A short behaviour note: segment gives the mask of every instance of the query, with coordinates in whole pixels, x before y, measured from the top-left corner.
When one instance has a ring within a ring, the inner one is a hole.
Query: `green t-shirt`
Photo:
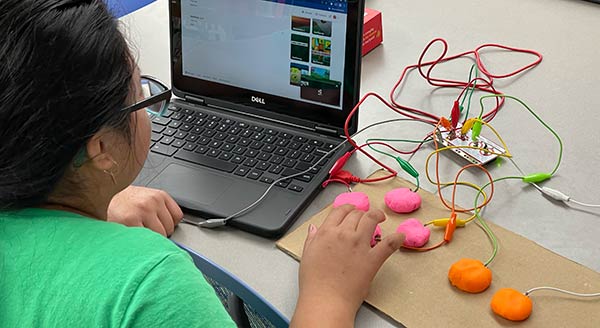
[[[62,211],[38,209],[28,209],[14,212],[0,212],[0,327],[235,327],[213,290],[194,265],[189,255],[161,235],[144,228],[129,228],[119,224],[101,221]]]

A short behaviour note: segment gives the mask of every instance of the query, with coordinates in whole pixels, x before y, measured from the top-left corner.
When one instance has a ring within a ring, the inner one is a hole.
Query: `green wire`
[[[480,188],[475,198],[474,206],[475,210],[474,213],[478,222],[479,222],[485,232],[492,243],[493,249],[492,255],[490,257],[483,265],[487,267],[495,258],[497,254],[498,250],[498,242],[496,237],[485,221],[481,218],[480,213],[481,210],[478,207],[478,200],[480,195],[482,195],[484,189],[488,187],[492,182],[488,182],[487,184]],[[509,176],[491,180],[495,183],[499,181],[510,179],[521,179],[524,177],[516,176]]]
[[[464,104],[465,99],[469,98],[468,99],[467,110],[465,114],[465,118],[468,118],[469,113],[471,105],[471,100],[478,81],[474,81],[472,86],[465,93],[460,105],[462,109]],[[472,77],[472,73],[474,69],[475,71],[475,78],[479,78],[479,71],[476,65],[472,65],[469,74],[468,81],[471,81]],[[468,96],[466,95],[469,94]]]
[[[376,138],[368,138],[370,139],[366,139],[366,144],[367,142],[368,147],[374,151],[392,158],[395,159],[397,158],[395,156],[384,151],[378,149],[369,143],[372,141],[397,142],[419,143],[422,144],[424,143],[432,140],[432,138],[427,138],[423,140],[398,139]],[[416,184],[416,188],[414,192],[418,191],[420,187],[420,184],[418,176],[416,178],[415,176]]]
[[[471,81],[472,77],[472,74],[474,69],[476,65],[472,65],[470,69],[469,75],[468,77],[468,81]],[[463,106],[465,101],[467,97],[467,93],[466,91],[463,95],[463,99],[462,99],[460,104],[461,108]]]
[[[483,115],[484,106],[482,101],[486,98],[499,97],[504,98],[508,98],[516,101],[528,110],[537,120],[555,136],[559,143],[559,147],[560,147],[559,151],[558,160],[554,168],[549,175],[554,175],[558,169],[562,160],[563,148],[563,144],[561,139],[558,134],[539,117],[530,107],[521,100],[513,96],[502,94],[495,94],[493,95],[486,95],[481,97],[480,100],[481,111],[479,115],[479,119],[481,119]]]
[[[470,111],[471,104],[471,100],[477,85],[477,81],[474,81],[469,94],[467,106],[467,110],[465,116],[467,119]],[[479,76],[479,71],[477,67],[478,66],[473,65],[475,68],[475,78],[478,78]],[[468,80],[471,81],[471,79]]]

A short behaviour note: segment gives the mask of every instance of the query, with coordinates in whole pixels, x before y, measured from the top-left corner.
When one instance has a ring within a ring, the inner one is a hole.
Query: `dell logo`
[[[251,101],[257,103],[265,105],[265,100],[264,98],[254,97],[256,96],[251,96]]]

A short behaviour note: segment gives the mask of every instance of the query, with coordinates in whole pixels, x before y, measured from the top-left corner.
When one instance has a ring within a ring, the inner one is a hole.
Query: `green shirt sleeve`
[[[187,254],[180,252],[168,254],[150,270],[143,279],[133,294],[123,316],[121,327],[237,327],[234,323],[220,302],[211,286],[206,281]]]

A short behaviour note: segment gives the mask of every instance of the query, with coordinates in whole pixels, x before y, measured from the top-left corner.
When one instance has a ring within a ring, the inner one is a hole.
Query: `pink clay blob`
[[[372,238],[370,242],[370,246],[372,247],[376,246],[379,241],[381,241],[382,237],[382,231],[380,225],[376,225]]]
[[[333,203],[333,208],[335,208],[343,205],[348,204],[354,205],[356,209],[363,211],[368,211],[370,207],[369,200],[368,196],[364,193],[360,192],[346,192],[341,194],[336,197]]]
[[[403,222],[397,227],[396,232],[399,233],[403,233],[405,236],[404,246],[413,247],[421,247],[425,245],[428,241],[430,236],[430,232],[429,228],[425,227],[418,219],[410,218]]]
[[[397,213],[410,213],[418,209],[421,205],[421,199],[420,195],[412,191],[408,188],[398,188],[390,191],[385,194],[384,200],[387,206],[393,211]]]

